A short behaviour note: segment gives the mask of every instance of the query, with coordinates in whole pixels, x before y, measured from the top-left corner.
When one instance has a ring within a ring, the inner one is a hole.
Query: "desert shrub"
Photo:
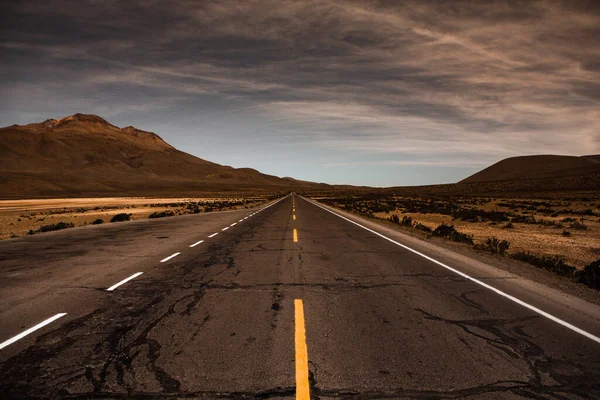
[[[98,219],[94,220],[91,224],[93,225],[102,224],[104,223],[104,220],[102,219]]]
[[[578,221],[577,220],[576,218],[566,217],[568,218],[563,218],[563,219],[559,221],[565,223],[566,223]]]
[[[511,218],[511,222],[516,223],[524,223],[535,224],[536,222],[535,218],[531,216],[519,215],[518,215]]]
[[[588,230],[588,227],[582,223],[577,221],[570,223],[570,228],[576,230]]]
[[[70,228],[74,227],[74,224],[69,222],[57,222],[59,223],[41,226],[38,231],[41,232],[45,232],[58,230]]]
[[[511,255],[512,258],[526,262],[537,267],[551,271],[564,276],[571,276],[575,273],[576,268],[567,264],[563,258],[556,256],[539,255],[529,252],[516,252]]]
[[[562,234],[564,236],[569,236],[571,235],[570,231],[564,230]]]
[[[120,213],[113,216],[110,221],[111,223],[114,222],[130,221],[131,219],[131,214],[125,213]]]
[[[507,241],[492,237],[487,239],[484,243],[476,247],[483,250],[489,251],[494,254],[504,255],[506,251],[510,247],[510,243]]]
[[[457,231],[453,225],[446,225],[444,222],[432,232],[433,236],[443,237],[449,239],[453,241],[465,243],[470,244],[474,244],[472,236]]]
[[[510,229],[514,228],[514,226],[512,222],[508,222],[507,224],[502,227],[506,229]]]
[[[422,224],[423,223],[416,223],[414,226],[415,228],[425,232],[430,233],[433,231],[430,227],[427,226]]]
[[[399,224],[400,221],[398,215],[395,214],[389,217],[389,221],[393,222],[394,223]]]
[[[173,216],[175,215],[173,211],[167,210],[160,212],[154,212],[149,215],[148,218],[152,219],[155,218],[160,218]]]
[[[41,232],[46,232],[60,230],[74,227],[74,224],[69,222],[57,222],[59,223],[40,226],[39,230],[33,231],[35,230],[29,230],[28,234],[31,235]]]
[[[413,221],[411,217],[404,216],[401,222],[401,225],[411,227],[413,226]]]
[[[576,277],[577,282],[582,283],[588,286],[596,289],[600,289],[600,258],[584,267],[584,269],[577,272]]]
[[[509,221],[508,217],[505,212],[491,211],[487,211],[479,209],[462,209],[458,211],[453,213],[453,217],[460,219],[464,221],[473,222],[491,221],[498,222],[502,222]]]

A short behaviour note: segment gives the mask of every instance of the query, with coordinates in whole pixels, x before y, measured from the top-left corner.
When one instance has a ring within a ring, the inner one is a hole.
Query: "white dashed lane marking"
[[[194,247],[204,242],[204,240],[201,240],[189,246],[190,247]]]
[[[142,272],[137,272],[131,276],[106,289],[108,291],[112,291],[116,289],[116,288],[133,279],[144,273]]]
[[[59,313],[45,320],[34,326],[15,336],[1,343],[0,344],[0,350],[8,346],[30,334],[35,331],[41,328],[66,315],[66,313]]]
[[[182,253],[178,252],[173,254],[172,255],[167,257],[162,260],[161,259],[161,263],[163,263],[170,260],[171,259],[179,255],[180,254]]]

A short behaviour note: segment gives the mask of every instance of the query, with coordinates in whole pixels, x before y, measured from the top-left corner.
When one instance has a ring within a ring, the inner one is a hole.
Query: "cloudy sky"
[[[0,7],[0,125],[23,124],[79,113],[98,114],[118,126],[130,125],[155,132],[181,150],[212,161],[236,167],[249,166],[271,174],[323,182],[388,186],[454,182],[504,157],[531,154],[561,154],[578,155],[600,153],[600,8],[597,1],[413,1],[181,1],[175,6],[171,1],[4,1]]]

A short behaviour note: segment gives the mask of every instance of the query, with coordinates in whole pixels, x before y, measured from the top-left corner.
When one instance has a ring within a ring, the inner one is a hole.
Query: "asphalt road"
[[[586,303],[352,217],[335,214],[298,196],[288,196],[264,208],[214,213],[77,228],[0,242],[0,379],[0,398],[308,398],[473,398],[496,399],[528,398],[543,399],[600,398],[600,309]],[[17,340],[10,340],[53,316],[57,319]]]

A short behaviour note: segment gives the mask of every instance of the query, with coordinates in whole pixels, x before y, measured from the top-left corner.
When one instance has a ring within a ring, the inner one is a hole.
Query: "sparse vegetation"
[[[520,199],[501,199],[459,196],[400,196],[376,192],[347,194],[319,199],[325,203],[364,216],[389,220],[395,224],[428,233],[434,236],[472,245],[478,249],[509,256],[555,273],[572,278],[577,277],[577,281],[584,282],[579,276],[588,264],[597,258],[598,246],[590,246],[591,238],[600,240],[600,219],[594,217],[600,214],[600,204],[586,200],[581,197],[554,197],[542,200]],[[563,251],[563,256],[555,256],[556,251]],[[438,226],[434,231],[430,226]]]
[[[434,230],[427,226],[422,224],[423,223],[416,223],[414,226],[414,228],[425,232],[428,233],[432,233],[433,231]]]
[[[505,255],[506,252],[510,246],[509,242],[505,240],[501,240],[497,238],[487,238],[485,242],[476,246],[476,248],[487,251],[489,251],[493,254]]]
[[[131,215],[133,214],[127,213],[120,213],[113,216],[110,221],[111,223],[116,222],[130,221],[131,219]]]
[[[516,252],[510,255],[513,258],[550,271],[563,276],[573,276],[576,270],[576,268],[567,264],[563,258],[556,256],[539,255],[529,252]]]
[[[401,225],[409,227],[413,227],[413,221],[411,217],[403,216],[403,218],[401,222],[400,223]]]
[[[432,235],[449,239],[456,242],[471,244],[471,246],[474,242],[472,236],[465,234],[460,232],[455,229],[454,225],[447,225],[444,223],[440,224],[434,231],[433,229]]]
[[[90,224],[95,225],[103,224],[104,222],[104,220],[102,219],[97,219],[95,220]]]
[[[588,230],[588,227],[582,223],[577,221],[570,223],[569,227],[574,230],[579,230],[581,231]]]
[[[31,235],[38,233],[53,231],[65,229],[74,227],[74,224],[69,222],[58,222],[58,223],[40,226],[39,230],[33,231],[35,230],[30,230],[28,234]]]
[[[156,218],[160,218],[174,216],[175,214],[174,212],[169,210],[164,210],[166,211],[158,212],[154,212],[149,215],[148,218],[152,219]]]
[[[586,285],[595,289],[600,289],[600,259],[599,259],[587,265],[581,270],[576,273],[576,278],[577,282],[582,283]]]

